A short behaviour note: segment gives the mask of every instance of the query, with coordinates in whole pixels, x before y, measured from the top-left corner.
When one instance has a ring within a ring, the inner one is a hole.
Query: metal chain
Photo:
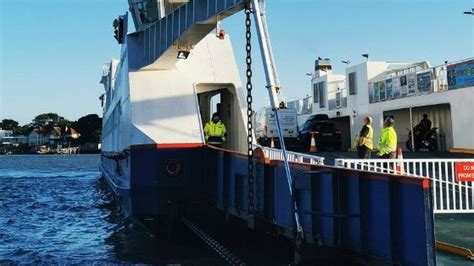
[[[252,105],[253,98],[252,97],[252,58],[251,54],[252,50],[251,41],[252,34],[251,33],[251,9],[250,4],[245,7],[246,21],[245,20],[246,29],[246,62],[247,66],[246,73],[247,80],[246,84],[247,92],[247,114],[248,118],[247,125],[248,134],[247,138],[248,142],[248,211],[249,215],[253,215],[255,210],[254,201],[254,172],[253,149],[253,122],[252,118],[253,114]]]
[[[230,265],[242,266],[247,265],[243,261],[222,245],[213,238],[207,233],[185,218],[182,219],[184,224],[200,238],[222,258]]]

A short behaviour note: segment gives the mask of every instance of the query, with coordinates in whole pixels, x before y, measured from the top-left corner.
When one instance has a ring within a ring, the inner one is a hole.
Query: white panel
[[[229,38],[223,41],[210,34],[207,38],[199,43],[192,51],[188,59],[179,61],[175,70],[149,70],[130,73],[131,101],[132,134],[131,145],[136,145],[158,143],[199,143],[203,142],[199,111],[196,101],[195,90],[196,84],[204,83],[215,84],[233,84],[237,89],[237,99],[242,99],[241,84]],[[234,114],[239,116],[241,126],[245,125],[242,117],[243,107],[239,103],[240,114]]]

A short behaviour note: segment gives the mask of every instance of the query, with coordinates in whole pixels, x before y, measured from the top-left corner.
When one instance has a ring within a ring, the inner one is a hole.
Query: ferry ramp
[[[461,166],[474,164],[474,156],[466,154],[459,154],[443,152],[433,153],[406,153],[405,158],[392,160],[374,159],[365,160],[355,159],[356,153],[328,154],[325,161],[350,169],[359,169],[364,171],[381,172],[412,176],[414,178],[428,177],[431,182],[431,191],[433,203],[433,211],[435,219],[435,232],[438,250],[456,254],[464,258],[453,258],[442,252],[437,254],[440,265],[471,265],[466,258],[473,260],[474,240],[474,234],[471,228],[474,221],[474,182],[459,180],[457,174]]]

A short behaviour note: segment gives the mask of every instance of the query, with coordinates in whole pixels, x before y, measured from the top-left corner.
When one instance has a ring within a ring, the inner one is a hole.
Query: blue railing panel
[[[194,10],[195,8],[194,1],[191,1],[183,7],[187,8],[186,9],[186,28],[189,28],[194,22]]]
[[[208,12],[207,1],[209,0],[194,0],[195,4],[195,17],[194,21],[196,22],[200,21],[204,21],[208,19],[209,17]]]
[[[313,211],[327,215],[319,215],[313,216],[313,221],[314,231],[320,234],[322,238],[323,243],[325,246],[334,247],[335,245],[335,226],[336,218],[328,216],[330,214],[335,214],[334,201],[335,197],[334,193],[333,174],[321,174],[316,177],[312,179],[313,207]]]
[[[181,6],[179,10],[179,35],[182,35],[187,27],[187,10],[186,6]]]
[[[216,0],[209,0],[208,11],[207,15],[209,18],[209,14],[216,14],[217,12],[217,7]]]
[[[172,16],[173,24],[172,28],[173,32],[172,36],[173,40],[179,39],[177,38],[181,35],[180,28],[180,17],[179,10],[181,10],[182,9],[178,9],[175,13],[174,11]]]
[[[217,11],[215,12],[219,13],[225,10],[225,1],[216,1],[217,3]]]
[[[164,21],[161,23],[159,23],[161,33],[160,31],[160,34],[161,38],[160,43],[160,47],[159,54],[160,54],[164,53],[167,48],[167,38],[166,40],[167,33],[167,29],[166,24]]]
[[[421,204],[427,198],[429,198],[429,190],[426,190],[422,187],[416,185],[403,183],[396,183],[392,189],[392,202],[391,206],[392,212],[392,234],[394,246],[398,247],[393,254],[395,260],[403,262],[410,265],[422,265],[419,261],[428,261],[429,252],[430,247],[426,246],[427,242],[426,239],[432,239],[432,235],[428,233],[432,230],[426,230],[433,227],[429,223],[425,223],[425,213],[430,210],[429,205]],[[430,248],[434,250],[435,247]]]
[[[311,170],[319,172],[300,176],[295,183],[295,196],[305,236],[321,241],[324,246],[335,250],[356,252],[362,258],[366,258],[369,264],[383,262],[405,265],[434,265],[435,261],[433,223],[430,188],[428,180],[407,177],[314,165],[291,164],[292,175]],[[290,195],[282,161],[265,162],[262,171],[263,179],[256,178],[254,184],[257,213],[264,213],[259,218],[278,227],[281,234],[289,238],[293,237],[294,218],[292,210],[292,199]],[[216,179],[212,184],[214,198],[218,207],[225,210],[235,208],[242,211],[234,214],[245,220],[248,200],[247,158],[243,155],[216,150],[211,152],[212,156],[205,156],[209,161],[209,175],[214,175]],[[256,203],[264,199],[265,205]]]
[[[358,173],[350,172],[343,172],[341,171],[339,180],[337,181],[341,184],[339,193],[340,197],[338,204],[340,207],[339,212],[348,215],[340,220],[341,229],[340,234],[341,243],[340,244],[342,248],[355,251],[360,252],[362,244],[361,237],[361,219],[360,214],[361,210],[360,199],[361,199],[360,184],[361,179],[359,178]]]
[[[383,175],[380,179],[375,179],[367,178],[363,184],[365,187],[366,195],[362,194],[359,196],[365,199],[365,210],[362,211],[362,215],[366,215],[366,222],[365,229],[367,236],[367,252],[372,255],[378,256],[387,259],[391,259],[391,232],[390,234],[391,222],[390,197],[389,190],[389,178]]]

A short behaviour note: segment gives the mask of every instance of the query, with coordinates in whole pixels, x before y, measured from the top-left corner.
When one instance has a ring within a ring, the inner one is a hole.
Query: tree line
[[[82,117],[75,121],[71,121],[55,113],[45,113],[36,116],[31,122],[25,125],[20,125],[19,122],[12,119],[3,119],[0,123],[0,128],[13,131],[13,135],[28,135],[34,128],[42,128],[49,132],[54,127],[59,127],[63,129],[67,127],[75,129],[81,136],[77,141],[79,145],[92,142],[92,143],[96,143],[100,142],[101,137],[102,119],[96,114],[90,114]]]

